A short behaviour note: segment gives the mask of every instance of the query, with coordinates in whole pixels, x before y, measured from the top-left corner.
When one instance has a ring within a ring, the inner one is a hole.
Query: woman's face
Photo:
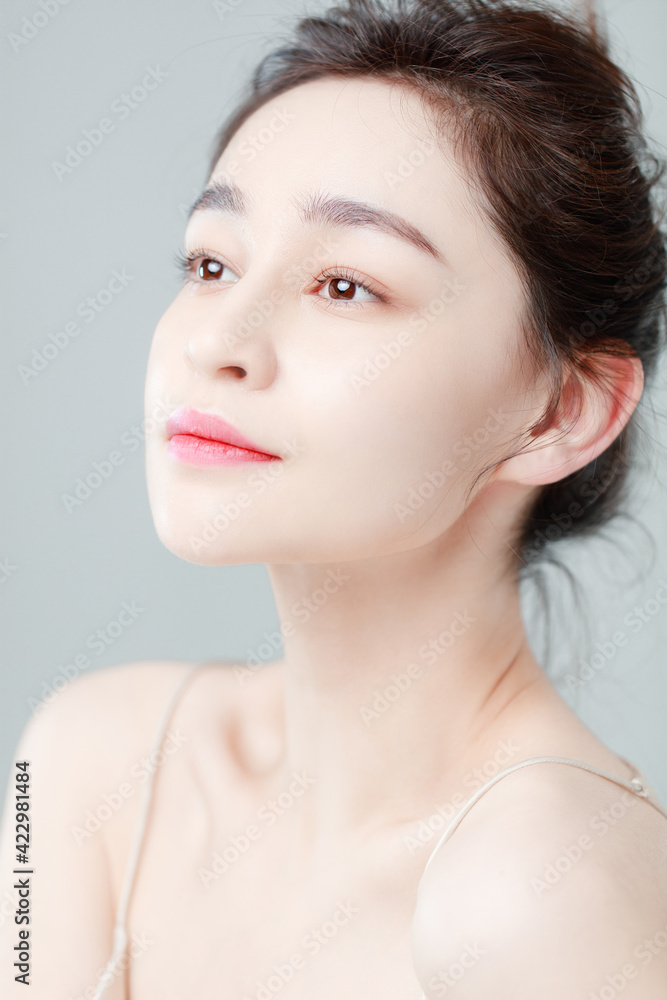
[[[169,549],[189,561],[205,563],[325,562],[385,555],[425,544],[454,526],[465,509],[465,491],[479,469],[504,454],[513,434],[535,415],[525,411],[526,362],[520,326],[525,300],[520,279],[476,201],[464,170],[442,139],[436,148],[428,114],[419,96],[402,85],[365,78],[327,78],[298,86],[257,110],[236,133],[216,165],[207,187],[214,189],[191,215],[185,234],[185,254],[194,256],[187,279],[157,325],[151,349],[146,383],[147,468],[150,501],[159,537]],[[203,431],[199,425],[166,423],[166,416],[183,407],[222,418],[271,459],[237,450],[235,463],[219,459],[228,449],[172,432]]]

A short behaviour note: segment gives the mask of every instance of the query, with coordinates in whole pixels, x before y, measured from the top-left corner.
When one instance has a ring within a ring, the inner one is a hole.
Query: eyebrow
[[[448,264],[446,257],[427,236],[411,223],[393,212],[362,201],[336,196],[328,196],[320,192],[308,196],[305,200],[292,200],[302,222],[312,225],[322,224],[342,228],[371,228],[400,239],[444,264]],[[188,214],[188,220],[197,212],[206,210],[235,215],[246,218],[248,214],[247,198],[236,184],[214,180],[204,191],[193,204]]]

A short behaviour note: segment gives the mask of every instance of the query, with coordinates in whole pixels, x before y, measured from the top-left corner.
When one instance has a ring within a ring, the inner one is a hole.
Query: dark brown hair
[[[540,3],[514,3],[489,0],[350,0],[322,15],[302,18],[285,44],[263,58],[252,77],[247,95],[217,136],[211,170],[237,129],[266,101],[302,83],[324,77],[373,76],[414,86],[428,101],[442,125],[453,126],[492,219],[523,276],[528,296],[527,345],[537,366],[551,374],[552,394],[546,411],[525,436],[550,425],[561,402],[566,373],[594,380],[604,386],[598,355],[639,356],[647,379],[652,375],[664,335],[665,243],[652,193],[662,174],[661,164],[647,149],[639,100],[629,79],[612,60],[592,17],[580,21]],[[524,565],[549,541],[590,532],[618,512],[637,426],[634,418],[603,454],[581,470],[539,490],[512,546]]]

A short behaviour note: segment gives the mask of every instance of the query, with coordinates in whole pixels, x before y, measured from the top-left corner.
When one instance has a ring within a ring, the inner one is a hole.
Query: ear
[[[583,468],[602,453],[622,431],[636,407],[643,392],[644,374],[640,359],[636,356],[619,357],[609,354],[600,354],[591,359],[589,374],[571,370],[566,380],[556,412],[548,427],[534,433],[534,440],[519,454],[502,462],[491,479],[534,485],[554,483]]]

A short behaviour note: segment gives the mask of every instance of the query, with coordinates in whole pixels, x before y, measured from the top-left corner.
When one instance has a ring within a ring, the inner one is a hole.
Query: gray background
[[[179,0],[70,0],[14,52],[10,38],[41,10],[38,1],[4,0],[0,33],[4,154],[1,170],[0,255],[3,290],[2,455],[4,513],[0,523],[0,558],[14,567],[0,585],[3,621],[0,716],[0,773],[4,784],[14,748],[31,706],[86,647],[87,636],[115,619],[123,602],[135,601],[144,611],[102,654],[90,653],[93,668],[138,659],[244,658],[279,624],[264,566],[201,567],[180,560],[164,549],[155,534],[146,496],[142,448],[131,452],[125,433],[141,423],[144,370],[153,328],[178,288],[172,254],[181,246],[186,209],[202,187],[213,136],[258,58],[304,6],[279,0],[231,0],[227,5]],[[574,603],[561,576],[551,578],[553,628],[549,669],[557,675],[578,669],[599,642],[605,643],[634,606],[652,598],[667,575],[665,366],[646,411],[643,471],[636,476],[635,523],[617,521],[608,536],[561,550],[583,583],[590,607]],[[667,803],[667,604],[573,696],[564,679],[558,685],[586,722],[610,746],[639,765]],[[667,139],[667,67],[664,56],[667,10],[664,0],[606,0],[615,55],[639,83],[650,133],[662,153]],[[105,288],[115,268],[133,279],[89,324],[79,321],[82,331],[26,386],[18,370],[76,315],[78,303]],[[68,514],[61,497],[115,448],[123,453],[124,462],[79,508]],[[105,116],[116,126],[81,164],[59,181],[51,165]],[[114,100],[140,82],[148,67],[159,67],[167,76],[124,121],[109,111]],[[525,588],[526,616],[538,654],[543,640],[531,587]],[[657,544],[653,556],[641,526],[651,531]],[[581,616],[588,622],[588,637],[578,626]],[[310,12],[328,6],[308,3]],[[57,0],[43,0],[52,11]]]

